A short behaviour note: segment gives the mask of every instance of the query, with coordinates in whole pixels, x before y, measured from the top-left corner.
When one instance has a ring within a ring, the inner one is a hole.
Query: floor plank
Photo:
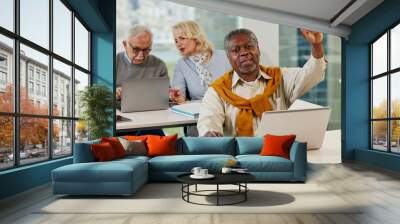
[[[74,223],[91,224],[95,223],[120,224],[191,224],[219,224],[223,223],[236,224],[259,224],[266,223],[270,224],[291,223],[317,224],[322,223],[333,224],[338,223],[343,224],[363,224],[376,223],[383,224],[400,223],[400,174],[372,167],[358,163],[349,162],[340,164],[309,164],[308,182],[320,185],[350,203],[358,203],[362,206],[360,214],[37,214],[33,212],[47,203],[53,202],[57,198],[51,194],[51,189],[49,185],[43,186],[5,200],[0,201],[0,223],[31,224],[55,224]]]

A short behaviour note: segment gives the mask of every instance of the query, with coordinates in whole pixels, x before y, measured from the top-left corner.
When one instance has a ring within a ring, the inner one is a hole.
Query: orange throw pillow
[[[115,152],[110,143],[106,142],[104,142],[97,144],[93,144],[91,145],[91,149],[97,161],[103,162],[104,161],[109,161],[117,158],[117,155],[116,157]]]
[[[293,143],[295,141],[296,135],[275,136],[275,135],[266,134],[264,137],[264,144],[262,149],[260,153],[260,155],[265,156],[279,156],[288,159],[290,158],[290,150]]]
[[[114,151],[117,158],[125,157],[126,155],[126,151],[123,146],[120,142],[118,138],[116,137],[103,137],[101,140],[101,142],[109,142],[112,147]]]
[[[177,135],[170,136],[166,136],[148,135],[147,139],[148,155],[148,156],[152,157],[164,155],[175,155],[176,153],[176,145]]]
[[[131,141],[135,141],[140,140],[144,142],[147,140],[148,136],[149,135],[144,135],[140,136],[123,136],[123,138],[125,138],[127,140]]]

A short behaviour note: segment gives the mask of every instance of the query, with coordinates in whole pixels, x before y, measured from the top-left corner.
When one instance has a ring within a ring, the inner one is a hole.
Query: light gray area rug
[[[249,184],[248,201],[236,205],[218,206],[208,206],[191,204],[182,200],[181,195],[181,185],[177,183],[151,183],[146,185],[132,197],[75,197],[67,196],[59,197],[53,201],[37,210],[35,213],[52,213],[57,214],[61,213],[84,214],[97,214],[154,213],[361,213],[358,205],[346,201],[322,187],[315,184],[296,184],[290,183],[286,184],[278,183],[267,184],[263,183],[257,184]],[[196,202],[212,204],[216,202],[214,196],[201,197],[195,196],[190,199]],[[198,190],[208,190],[215,189],[214,185],[201,185]],[[239,199],[235,197],[224,197],[222,202],[226,203]],[[234,186],[224,186],[224,189],[234,188]]]

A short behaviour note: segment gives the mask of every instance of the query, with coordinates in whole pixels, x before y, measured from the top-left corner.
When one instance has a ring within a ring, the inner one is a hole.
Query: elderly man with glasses
[[[168,77],[168,71],[165,63],[160,59],[155,56],[150,54],[151,50],[152,42],[152,34],[150,30],[146,27],[141,25],[137,25],[129,29],[127,38],[123,42],[123,44],[125,51],[117,54],[117,74],[116,85],[117,83],[116,96],[117,100],[121,100],[122,87],[122,83],[129,79],[139,79],[163,77]]]
[[[160,59],[155,56],[150,54],[152,43],[152,33],[147,27],[140,25],[136,25],[129,29],[127,38],[123,42],[123,44],[125,51],[117,54],[116,63],[117,61],[116,90],[116,96],[117,100],[121,100],[122,91],[122,85],[126,80],[135,79],[143,79],[163,77],[168,77],[168,72],[166,64]],[[152,134],[159,135],[165,135],[161,129],[153,129],[151,130],[136,131],[131,133],[117,133],[117,135],[123,134],[136,135]]]

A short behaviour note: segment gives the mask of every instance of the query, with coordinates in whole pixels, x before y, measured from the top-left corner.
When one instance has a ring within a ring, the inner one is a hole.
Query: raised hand
[[[303,36],[310,44],[314,45],[318,44],[322,44],[323,38],[323,33],[319,32],[317,32],[302,28],[300,28],[300,30]]]
[[[323,41],[323,33],[319,32],[312,31],[307,29],[300,28],[300,31],[305,39],[306,40],[311,44],[312,48],[312,53],[313,57],[317,58],[322,58],[324,55],[324,51],[322,43]]]

